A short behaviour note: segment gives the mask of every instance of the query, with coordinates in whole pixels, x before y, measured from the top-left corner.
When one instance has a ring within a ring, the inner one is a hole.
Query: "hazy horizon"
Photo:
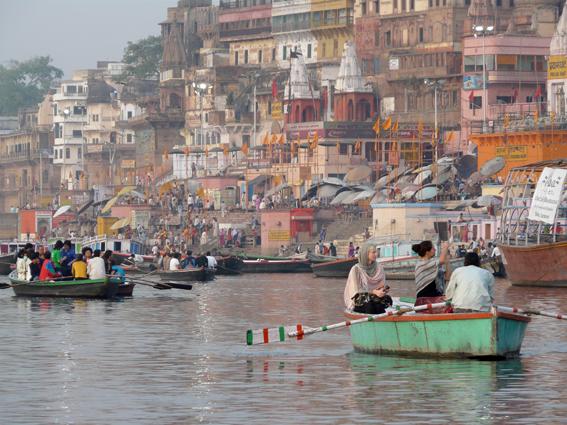
[[[121,61],[124,49],[129,41],[135,42],[150,35],[160,35],[160,27],[158,23],[167,19],[167,7],[176,7],[178,0],[0,0],[0,63],[5,66],[10,59],[24,61],[36,56],[50,56],[53,60],[51,64],[63,70],[65,74],[64,78],[70,79],[74,70],[96,68],[96,61]]]

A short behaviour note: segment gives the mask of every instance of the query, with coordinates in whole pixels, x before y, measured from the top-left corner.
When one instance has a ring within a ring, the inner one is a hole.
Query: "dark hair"
[[[423,257],[433,248],[433,245],[431,241],[427,240],[426,241],[422,241],[420,244],[416,244],[412,245],[412,249],[418,256]]]
[[[59,240],[55,242],[54,249],[60,250],[63,246],[63,242],[60,240]]]
[[[193,251],[189,250],[187,251],[187,255],[191,256],[193,253]]]
[[[63,244],[64,245],[70,246],[69,247],[69,249],[72,245],[72,244],[70,240],[65,240]]]
[[[36,258],[38,258],[35,253],[32,253],[28,255],[28,259],[31,261],[32,261]]]
[[[478,254],[474,252],[470,252],[472,253],[467,253],[465,256],[464,262],[465,266],[472,265],[476,266],[480,266],[480,258]]]
[[[34,247],[33,246],[31,243],[26,243],[26,245],[24,247],[25,250],[27,250]]]
[[[211,255],[210,251],[207,251],[206,254],[206,256],[210,256]]]
[[[112,256],[113,251],[111,250],[106,250],[104,253],[103,258],[108,259]]]
[[[100,257],[101,250],[99,249],[95,249],[93,253],[93,256],[97,258]]]
[[[91,255],[93,253],[92,248],[88,247],[84,247],[82,250],[82,254],[85,255],[87,251],[91,251]]]
[[[77,254],[76,259],[78,261],[82,261],[83,259],[83,254]]]
[[[44,259],[46,260],[50,260],[51,258],[51,252],[47,251],[45,252],[44,253]]]

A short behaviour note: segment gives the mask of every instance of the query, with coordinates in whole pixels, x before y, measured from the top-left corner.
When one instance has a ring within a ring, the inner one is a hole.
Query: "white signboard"
[[[392,58],[394,59],[389,59],[389,70],[399,70],[399,58]]]
[[[529,220],[540,221],[549,224],[554,224],[557,208],[561,200],[565,179],[567,175],[567,170],[551,168],[546,167],[541,174],[536,187],[529,213]]]

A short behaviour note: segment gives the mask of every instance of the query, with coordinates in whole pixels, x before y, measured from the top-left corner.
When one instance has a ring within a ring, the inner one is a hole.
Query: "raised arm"
[[[439,259],[440,259],[440,264],[445,264],[446,261],[448,256],[449,248],[449,242],[444,242],[442,245],[441,251]]]

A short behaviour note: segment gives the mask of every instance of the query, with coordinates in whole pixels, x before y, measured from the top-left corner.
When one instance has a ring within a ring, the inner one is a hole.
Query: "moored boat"
[[[243,260],[242,271],[244,273],[306,273],[312,271],[308,259],[302,260],[281,260],[277,261],[257,259],[259,260]]]
[[[126,283],[121,283],[118,288],[116,295],[121,297],[126,296],[131,296],[133,295],[133,291],[136,284],[131,282],[124,282]]]
[[[358,263],[358,257],[345,259],[329,262],[314,264],[311,265],[311,268],[314,274],[318,277],[328,277],[347,278],[350,271],[353,266]]]
[[[491,312],[481,313],[449,314],[415,314],[387,317],[349,327],[355,351],[364,353],[404,355],[420,357],[459,357],[464,358],[473,357],[502,358],[513,357],[519,354],[527,325],[531,319],[523,315],[501,312],[494,308]],[[344,315],[351,320],[356,320],[369,316],[345,310]]]
[[[493,274],[494,277],[504,278],[508,277],[507,276],[506,270],[502,260],[501,256],[494,257],[488,258],[481,261],[481,267],[486,270]]]
[[[243,261],[240,259],[233,256],[227,256],[223,257],[215,257],[217,262],[216,275],[237,275],[241,274],[243,265]]]
[[[214,269],[202,267],[198,269],[186,269],[171,271],[162,271],[158,273],[162,280],[179,281],[188,282],[207,281],[211,281],[215,280],[216,270]]]
[[[415,257],[410,259],[387,262],[383,264],[386,279],[399,280],[415,280],[415,267],[420,258]],[[458,268],[464,266],[464,257],[450,260],[451,266],[451,270],[453,271]],[[440,267],[444,269],[444,265]]]
[[[107,278],[98,280],[71,280],[39,281],[28,282],[17,278],[17,272],[13,271],[9,276],[12,287],[16,296],[60,297],[93,298],[114,298],[119,288],[120,280]]]
[[[11,265],[14,265],[15,254],[13,251],[12,253],[8,253],[6,254],[0,255],[0,275],[8,275],[11,273],[12,269]]]
[[[560,158],[512,168],[508,174],[505,184],[497,246],[501,252],[507,275],[512,284],[516,286],[534,286],[567,287],[567,236],[565,232],[567,224],[565,200],[567,199],[567,186],[565,176],[567,168],[567,158]],[[537,186],[533,183],[537,180]]]

